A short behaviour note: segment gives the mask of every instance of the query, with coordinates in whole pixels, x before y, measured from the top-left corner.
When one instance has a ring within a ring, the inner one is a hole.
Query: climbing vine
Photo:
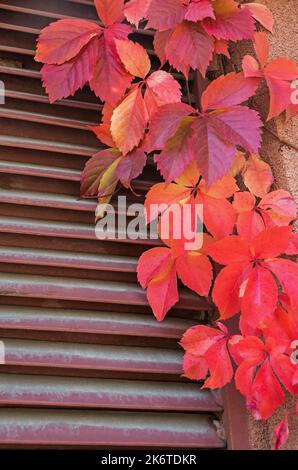
[[[101,204],[108,203],[119,184],[130,189],[133,180],[140,175],[149,159],[153,159],[163,180],[148,191],[145,204],[147,223],[158,217],[160,225],[169,214],[167,209],[151,211],[152,205],[204,206],[204,235],[201,249],[186,250],[183,237],[178,240],[173,237],[174,226],[170,226],[169,237],[160,236],[165,246],[151,248],[140,257],[137,270],[139,283],[147,292],[148,301],[157,320],[161,321],[179,299],[177,279],[198,295],[209,297],[218,313],[212,326],[196,325],[184,333],[181,344],[185,351],[183,368],[185,376],[195,380],[205,380],[204,386],[213,389],[222,388],[234,378],[237,389],[246,399],[247,406],[256,420],[266,420],[285,402],[285,390],[294,396],[298,391],[298,360],[295,350],[298,338],[298,267],[291,257],[298,254],[298,239],[291,226],[296,217],[296,206],[292,196],[285,190],[271,190],[273,178],[270,166],[259,158],[263,123],[258,113],[246,104],[263,81],[269,89],[270,101],[267,121],[285,112],[288,118],[294,116],[298,109],[293,98],[293,83],[298,77],[298,66],[289,58],[269,59],[268,33],[272,33],[274,21],[269,10],[259,3],[242,3],[232,0],[94,0],[100,22],[77,19],[63,19],[49,25],[40,32],[35,60],[43,63],[42,80],[51,102],[70,96],[87,83],[103,104],[102,121],[91,129],[108,148],[97,153],[88,161],[82,175],[81,190],[82,197],[96,197]],[[230,43],[244,39],[251,40],[256,54],[243,57],[242,72],[231,72],[220,76],[209,84],[202,93],[197,108],[192,104],[188,83],[190,72],[205,78],[208,67],[217,54],[230,60]],[[154,51],[160,62],[160,68],[152,73],[150,56],[143,46],[128,37],[138,30],[140,22],[149,34],[154,34]],[[287,439],[290,410],[275,430],[275,448],[280,448]],[[177,71],[185,77],[188,103],[183,101],[180,83],[176,79]],[[237,318],[238,330],[228,331],[231,316]]]

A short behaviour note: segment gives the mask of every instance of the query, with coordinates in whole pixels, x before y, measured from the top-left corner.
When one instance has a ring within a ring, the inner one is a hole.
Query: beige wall
[[[272,166],[275,178],[275,187],[290,190],[298,203],[298,151],[290,145],[298,148],[298,116],[287,123],[284,116],[269,122],[264,125],[279,138],[274,137],[268,130],[264,129],[262,150],[261,155]],[[271,47],[271,58],[286,56],[294,59],[298,62],[298,0],[257,0],[271,9],[275,19],[274,35],[268,34]],[[284,409],[274,415],[267,424],[256,422],[249,418],[251,447],[257,449],[270,449],[272,445],[274,427],[284,415]],[[254,104],[264,119],[268,113],[268,94],[266,88],[262,87],[259,92]],[[290,436],[286,448],[298,450],[298,416],[293,416],[290,420]],[[233,52],[234,66],[238,68],[244,53],[251,52],[251,46],[246,43],[237,46]],[[287,407],[294,406],[294,401],[289,398]]]

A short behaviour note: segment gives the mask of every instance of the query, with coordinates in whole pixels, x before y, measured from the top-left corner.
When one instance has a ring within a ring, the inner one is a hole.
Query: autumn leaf
[[[264,5],[260,3],[246,3],[241,5],[241,8],[248,8],[250,11],[254,19],[259,22],[262,26],[272,33],[274,24],[274,21],[273,16],[270,10]]]
[[[165,49],[166,57],[170,64],[177,70],[182,72],[187,80],[190,68],[194,70],[199,70],[204,77],[207,69],[207,68],[212,58],[212,54],[214,49],[214,41],[212,37],[207,34],[202,28],[200,24],[186,21],[182,21],[172,32],[167,41]]]
[[[178,81],[176,81],[170,73],[160,70],[152,73],[146,80],[146,90],[144,96],[144,98],[148,114],[151,119],[159,107],[160,107],[166,104],[177,103],[181,101],[181,87]]]
[[[189,21],[195,22],[200,21],[206,18],[215,18],[214,9],[213,11],[212,3],[208,0],[200,0],[196,1],[191,1],[187,7],[186,12],[184,18]]]
[[[124,186],[129,189],[131,181],[139,176],[142,172],[146,164],[147,158],[146,154],[142,148],[137,148],[129,153],[122,159],[117,167],[116,174],[119,179]]]
[[[147,251],[140,257],[137,270],[139,282],[143,288],[147,288],[147,298],[155,316],[161,322],[169,310],[175,305],[178,300],[177,279],[177,275],[184,284],[199,295],[204,296],[208,295],[210,289],[213,276],[212,266],[207,256],[203,245],[201,249],[190,251],[185,251],[180,255],[176,256],[172,248],[164,247],[151,249]],[[208,243],[208,238],[205,242]]]
[[[291,360],[285,347],[277,349],[271,346],[270,335],[266,335],[265,343],[260,339],[254,336],[248,336],[244,337],[238,336],[233,338],[229,344],[229,348],[232,355],[238,366],[235,375],[235,382],[238,389],[246,398],[248,407],[256,419],[268,419],[274,412],[285,400],[285,396],[281,383],[290,393],[294,393],[292,387],[288,387],[296,370],[297,366],[291,365]],[[286,369],[286,373],[280,366],[281,362]]]
[[[217,39],[221,39],[235,41],[243,39],[252,39],[255,30],[255,26],[251,11],[248,9],[239,9],[237,3],[233,0],[214,0],[212,3],[215,15],[215,19],[209,18],[204,19],[202,24],[207,33],[214,36]]]
[[[241,310],[243,315],[242,322],[242,328],[246,331],[261,327],[268,318],[272,316],[277,304],[277,288],[275,276],[284,287],[284,291],[292,296],[294,287],[291,276],[285,274],[279,275],[279,264],[287,261],[276,258],[287,250],[291,234],[291,227],[273,227],[258,234],[250,241],[238,236],[233,235],[218,241],[210,247],[209,254],[217,262],[226,266],[216,278],[213,291],[213,300],[220,310],[221,318],[226,319],[234,315]],[[296,269],[290,265],[289,269]],[[289,261],[290,264],[296,265]]]
[[[269,191],[273,183],[274,179],[272,171],[269,165],[265,162],[255,155],[250,155],[247,161],[242,170],[242,174],[244,183],[251,193],[259,197],[264,197]]]
[[[81,196],[86,197],[96,197],[100,196],[103,191],[110,188],[104,188],[105,185],[103,179],[105,174],[107,176],[107,171],[114,173],[117,165],[121,158],[121,154],[118,150],[114,148],[110,148],[99,152],[95,154],[92,158],[88,160],[83,171],[81,179]],[[110,186],[111,182],[107,185]]]
[[[289,435],[288,417],[287,413],[282,420],[277,425],[274,430],[275,441],[274,443],[273,450],[280,450],[282,446],[286,443]]]
[[[141,78],[145,78],[150,71],[151,65],[149,57],[147,51],[139,44],[129,40],[124,40],[116,39],[115,42],[117,51],[119,56],[127,71],[132,75]]]
[[[238,189],[234,179],[228,175],[213,185],[208,186],[201,176],[195,163],[192,163],[181,176],[173,183],[168,184],[164,183],[159,183],[153,186],[149,191],[146,196],[145,206],[148,222],[158,216],[161,212],[152,209],[159,206],[163,203],[169,206],[176,203],[182,204],[203,204],[204,218],[204,223],[208,231],[217,238],[220,238],[231,234],[236,220],[236,215],[231,204],[227,199],[233,195]]]
[[[126,90],[130,85],[133,77],[127,72],[118,55],[115,42],[117,39],[122,40],[126,40],[131,31],[130,27],[126,25],[114,24],[104,30],[103,36],[99,39],[98,46],[98,51],[97,58],[92,79],[90,81],[90,87],[99,98],[103,101],[107,101],[110,105],[115,106],[123,96]]]
[[[260,65],[250,56],[245,56],[243,59],[243,69],[245,77],[263,77],[265,80],[269,89],[270,97],[270,107],[267,119],[268,120],[279,115],[291,105],[291,97],[293,90],[290,83],[298,77],[298,68],[296,64],[293,60],[286,58],[278,58],[268,63],[269,45],[268,40],[265,34],[260,32],[254,34],[254,47]]]
[[[101,19],[105,26],[110,26],[116,23],[121,23],[124,18],[124,0],[93,0],[99,17]]]
[[[113,139],[117,146],[122,152],[125,155],[139,145],[140,141],[143,139],[148,120],[148,116],[147,112],[140,88],[136,87],[129,92],[121,103],[114,110],[111,120],[111,132]]]
[[[63,19],[50,24],[42,30],[38,38],[35,59],[36,61],[48,64],[63,64],[77,56],[81,51],[91,40],[93,38],[100,35],[102,31],[99,25],[86,20],[76,19]]]
[[[149,29],[155,29],[159,31],[163,31],[169,29],[175,28],[183,20],[186,10],[186,8],[180,0],[151,0],[147,13],[148,22],[147,27]]]
[[[184,363],[184,373],[187,377],[201,380],[205,378],[206,374],[207,367],[210,375],[205,382],[204,387],[213,389],[220,388],[230,382],[233,376],[233,369],[227,347],[227,343],[229,339],[229,334],[226,328],[221,323],[217,322],[216,325],[218,329],[202,325],[192,327],[184,333],[180,343],[186,352]],[[188,363],[191,359],[191,364]]]
[[[44,64],[41,70],[43,87],[44,86],[49,97],[50,104],[54,102],[75,94],[78,89],[82,89],[83,87],[92,77],[96,61],[97,49],[97,40],[92,40],[85,48],[83,52],[77,57],[61,65]]]
[[[151,0],[130,0],[125,4],[124,13],[124,14],[127,20],[138,27],[139,23],[144,19],[146,18],[149,7],[151,3]]]

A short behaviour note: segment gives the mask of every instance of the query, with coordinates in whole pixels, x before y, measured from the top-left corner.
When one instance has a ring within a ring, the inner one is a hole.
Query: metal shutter
[[[144,243],[97,241],[94,232],[94,201],[78,199],[80,173],[87,159],[100,148],[100,143],[86,128],[86,124],[98,123],[101,108],[95,96],[86,88],[69,99],[50,105],[42,88],[38,64],[33,59],[36,36],[40,29],[56,19],[72,16],[96,20],[93,2],[86,0],[1,0],[1,48],[0,71],[6,90],[6,103],[0,107],[1,122],[0,151],[0,295],[0,337],[5,345],[5,364],[0,366],[0,447],[121,447],[222,448],[225,442],[217,433],[215,424],[220,427],[222,406],[215,395],[181,378],[182,353],[177,344],[182,332],[191,325],[207,319],[209,307],[205,300],[184,291],[180,303],[162,324],[157,323],[147,305],[145,293],[138,285],[135,272],[137,257],[146,247]],[[136,191],[143,194],[157,174],[149,166],[135,184]],[[150,53],[155,65],[151,32],[137,33]]]

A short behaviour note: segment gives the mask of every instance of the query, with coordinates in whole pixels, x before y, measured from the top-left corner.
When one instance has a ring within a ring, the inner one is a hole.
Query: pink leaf
[[[51,24],[43,29],[39,35],[36,55],[34,60],[48,64],[62,64],[74,58],[90,41],[93,38],[101,33],[101,28],[95,23],[86,20],[74,19],[62,19]]]
[[[169,29],[175,28],[183,19],[186,11],[186,7],[182,3],[180,0],[151,0],[151,2],[147,14],[149,20],[147,26],[147,28],[155,29],[159,31],[163,31]]]
[[[203,111],[227,107],[237,105],[245,101],[255,93],[258,85],[258,80],[245,78],[242,72],[238,73],[233,72],[221,76],[212,82],[202,94],[202,105]]]
[[[104,24],[105,26],[109,26],[115,23],[120,23],[124,18],[123,9],[124,11],[124,0],[94,0],[94,3],[97,10],[98,15]]]
[[[177,70],[182,72],[187,79],[190,68],[194,70],[199,70],[204,77],[207,69],[207,68],[212,58],[214,47],[214,39],[204,32],[200,24],[184,21],[178,25],[169,38],[166,47],[166,56],[170,64]]]
[[[125,4],[124,13],[126,18],[130,23],[135,24],[137,28],[138,26],[140,21],[141,21],[145,18],[146,18],[149,6],[150,6],[151,0],[130,0]]]
[[[75,94],[76,91],[81,88],[91,79],[96,59],[97,47],[97,43],[93,40],[85,49],[82,54],[66,63],[61,65],[51,65],[45,64],[41,70],[43,86],[44,86],[49,97],[50,103]]]

